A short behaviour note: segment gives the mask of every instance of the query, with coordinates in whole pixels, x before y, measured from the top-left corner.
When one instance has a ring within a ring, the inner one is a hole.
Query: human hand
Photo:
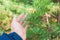
[[[18,17],[15,15],[12,21],[11,26],[12,32],[16,32],[20,37],[22,37],[23,40],[26,40],[26,34],[27,26],[28,25],[24,26],[25,25],[23,21],[21,20],[23,19],[27,16],[24,14],[22,14]]]

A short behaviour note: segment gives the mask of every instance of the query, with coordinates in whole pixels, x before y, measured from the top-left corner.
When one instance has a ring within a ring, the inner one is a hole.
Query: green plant
[[[10,24],[13,17],[15,13],[16,15],[20,15],[21,13],[24,13],[27,14],[27,16],[26,19],[23,20],[26,21],[26,23],[29,26],[27,30],[27,40],[52,40],[53,38],[54,40],[58,40],[59,37],[60,37],[60,26],[57,21],[58,21],[57,16],[59,13],[60,12],[60,8],[59,8],[60,6],[59,3],[54,3],[52,0],[32,0],[30,1],[30,0],[0,0],[0,34],[2,34],[3,32],[7,32],[7,33],[10,32],[11,30],[10,30]],[[8,20],[8,23],[6,22]],[[5,30],[4,28],[6,28]],[[4,22],[4,23],[3,22]],[[2,24],[2,25],[1,25]],[[6,30],[7,29],[7,30]],[[9,30],[10,30],[10,31]]]

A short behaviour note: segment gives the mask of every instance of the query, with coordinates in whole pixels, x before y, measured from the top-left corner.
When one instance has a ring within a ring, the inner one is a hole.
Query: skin
[[[13,19],[11,25],[12,32],[16,32],[23,40],[26,40],[26,35],[27,25],[25,26],[24,27],[25,23],[21,20],[23,19],[27,16],[25,14],[21,14],[18,18],[15,14]]]

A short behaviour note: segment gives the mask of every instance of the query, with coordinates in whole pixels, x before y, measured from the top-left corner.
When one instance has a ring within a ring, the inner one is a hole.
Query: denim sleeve
[[[14,33],[10,33],[9,36],[13,38],[15,40],[23,40],[17,33],[13,32]]]
[[[0,36],[0,40],[13,40],[11,36],[10,38],[6,33],[2,33],[4,34]]]
[[[3,33],[4,34],[0,36],[0,40],[22,40],[22,38],[16,33],[14,32],[9,34]]]

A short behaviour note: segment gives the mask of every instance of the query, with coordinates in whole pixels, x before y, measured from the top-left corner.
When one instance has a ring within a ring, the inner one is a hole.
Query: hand
[[[21,20],[23,19],[27,16],[24,14],[22,14],[18,17],[15,15],[12,21],[11,26],[12,32],[16,32],[20,37],[22,37],[23,40],[26,40],[26,36],[27,24],[24,28],[23,24],[24,26],[24,22]]]

